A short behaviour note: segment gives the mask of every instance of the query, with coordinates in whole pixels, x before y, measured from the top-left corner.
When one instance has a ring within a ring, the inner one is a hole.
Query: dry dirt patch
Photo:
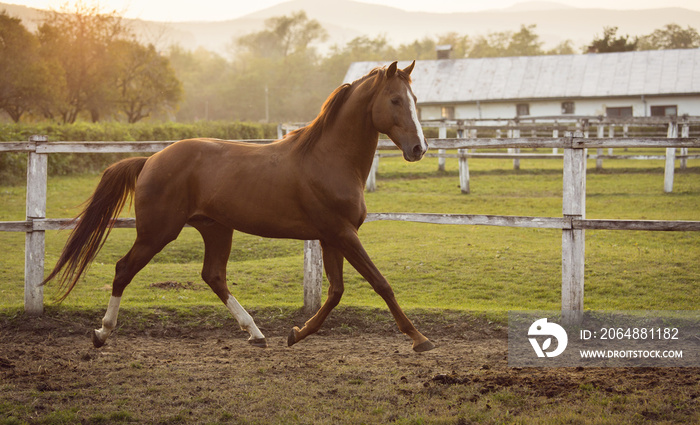
[[[698,369],[624,368],[611,369],[581,368],[548,369],[508,368],[506,332],[503,326],[463,314],[433,313],[412,314],[418,327],[439,346],[434,351],[418,354],[411,351],[410,340],[398,333],[387,312],[344,309],[333,315],[319,334],[288,348],[285,336],[291,326],[304,323],[301,313],[257,312],[256,318],[268,337],[268,349],[251,348],[232,320],[204,311],[182,320],[173,312],[157,312],[158,321],[142,312],[126,312],[121,317],[123,325],[102,349],[92,349],[89,333],[101,316],[52,314],[39,318],[13,317],[0,321],[0,415],[32,423],[51,423],[51,418],[68,418],[61,423],[108,423],[112,422],[171,423],[501,423],[542,417],[541,408],[553,412],[553,424],[578,417],[585,424],[597,408],[616,421],[626,417],[634,422],[661,421],[682,423],[698,420],[700,381]]]

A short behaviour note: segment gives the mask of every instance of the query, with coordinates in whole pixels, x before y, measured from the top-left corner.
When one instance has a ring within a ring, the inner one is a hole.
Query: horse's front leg
[[[417,352],[432,350],[435,346],[431,341],[419,332],[401,309],[394,295],[392,288],[370,259],[359,239],[355,231],[346,233],[344,238],[340,241],[341,251],[350,264],[368,281],[373,288],[385,301],[397,323],[399,330],[408,336],[413,340],[413,350]]]
[[[324,266],[329,283],[328,297],[324,304],[312,318],[308,320],[302,328],[294,327],[291,332],[288,338],[288,345],[290,346],[312,334],[318,331],[332,310],[337,306],[340,301],[344,291],[343,274],[343,253],[336,248],[326,244],[322,240],[321,244],[323,254]]]

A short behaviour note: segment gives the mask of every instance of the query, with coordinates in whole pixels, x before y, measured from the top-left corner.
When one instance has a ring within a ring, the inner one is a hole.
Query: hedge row
[[[0,142],[27,141],[31,135],[46,135],[49,141],[161,141],[178,140],[197,137],[206,137],[224,139],[256,139],[277,138],[276,124],[262,124],[256,123],[203,121],[191,123],[177,123],[173,122],[128,124],[115,122],[101,123],[89,123],[81,122],[73,124],[40,123],[34,124],[0,124]],[[49,158],[49,174],[54,175],[62,175],[100,172],[109,165],[126,156],[125,154],[51,154]],[[26,180],[26,153],[0,153],[0,185],[21,184]]]
[[[178,123],[174,122],[129,124],[116,122],[94,123],[79,122],[74,124],[39,123],[35,124],[0,124],[0,141],[23,141],[36,134],[49,136],[49,140],[62,141],[154,141],[177,140],[196,137],[208,137],[224,139],[251,139],[276,138],[276,124],[267,124],[236,122],[201,121],[190,123]]]

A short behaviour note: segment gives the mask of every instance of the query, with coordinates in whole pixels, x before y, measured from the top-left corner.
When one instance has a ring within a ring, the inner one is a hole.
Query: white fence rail
[[[438,170],[445,171],[445,158],[459,158],[459,177],[461,193],[470,194],[469,159],[513,159],[513,169],[520,169],[520,161],[530,159],[562,159],[563,155],[559,153],[559,145],[552,139],[559,139],[559,130],[556,126],[552,131],[552,138],[520,137],[520,127],[514,126],[506,131],[508,139],[522,140],[532,142],[532,148],[541,148],[541,144],[533,144],[537,141],[543,142],[552,146],[552,153],[521,153],[520,149],[528,146],[509,147],[507,153],[496,152],[482,153],[471,152],[458,141],[474,141],[466,144],[483,148],[496,148],[501,137],[493,139],[475,139],[476,129],[468,130],[472,127],[452,122],[441,121],[428,123],[439,128],[439,139],[431,139],[435,144],[431,144],[431,148],[437,148],[437,153],[428,152],[427,157],[438,157]],[[650,143],[640,147],[664,147],[663,138],[629,138],[626,131],[624,138],[614,139],[614,124],[609,123],[608,135],[605,134],[605,125],[598,123],[596,140],[606,143],[609,152],[606,156],[602,146],[595,146],[596,154],[587,154],[587,158],[596,160],[596,169],[603,169],[603,159],[656,160],[665,160],[664,191],[670,193],[673,189],[674,167],[676,159],[680,161],[680,169],[686,169],[688,159],[700,159],[700,155],[689,155],[687,146],[677,146],[681,150],[677,155],[675,147],[667,148],[665,155],[612,155],[615,147],[629,148],[625,143],[610,143],[614,140],[631,141],[646,140]],[[657,127],[662,124],[667,126],[667,139],[677,139],[681,128],[681,138],[689,138],[690,130],[690,123],[664,119],[664,121],[654,122]],[[383,153],[377,152],[367,181],[367,190],[371,192],[376,190],[376,178],[380,157],[401,156],[397,153]],[[457,127],[457,136],[468,134],[469,138],[447,139],[447,128]],[[377,149],[394,149],[394,144],[387,140],[381,140]],[[589,138],[589,133],[586,126],[579,126],[587,129],[576,132],[578,137]],[[497,141],[484,147],[478,143],[485,140]],[[447,153],[446,149],[458,149],[457,153]],[[498,126],[497,134],[503,133]],[[660,142],[655,145],[654,140]],[[573,132],[564,132],[569,135]]]
[[[483,215],[395,213],[369,213],[367,221],[391,220],[456,225],[479,225],[562,229],[562,311],[570,312],[569,320],[577,320],[583,306],[585,229],[670,231],[700,231],[700,221],[618,220],[590,220],[585,218],[586,150],[593,148],[667,148],[667,158],[675,158],[675,148],[700,148],[700,138],[629,138],[623,139],[587,138],[581,133],[569,133],[565,137],[543,138],[446,139],[442,138],[428,140],[431,146],[440,149],[508,148],[540,148],[563,149],[563,186],[562,217],[538,217]],[[47,166],[49,153],[76,153],[156,152],[170,145],[173,141],[159,142],[48,142],[43,137],[34,137],[28,142],[0,143],[0,152],[28,152],[26,220],[15,222],[0,222],[0,231],[25,232],[25,311],[30,314],[41,314],[43,310],[43,289],[40,284],[44,276],[44,231],[69,227],[72,220],[63,218],[56,219],[46,218]],[[304,309],[314,313],[321,305],[323,272],[322,258],[318,241],[306,241],[304,245]],[[129,218],[116,220],[116,227],[135,227],[135,219]],[[381,141],[379,147],[384,149],[394,145]],[[460,159],[469,157],[463,150]],[[266,143],[266,139],[251,142]]]

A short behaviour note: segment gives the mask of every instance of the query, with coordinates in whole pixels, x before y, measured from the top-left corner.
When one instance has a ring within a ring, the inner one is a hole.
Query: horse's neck
[[[366,179],[371,167],[377,145],[379,133],[372,124],[370,104],[373,95],[360,88],[351,94],[329,127],[324,133],[324,150],[327,156],[326,160],[338,160],[351,165],[355,168],[362,179]]]

